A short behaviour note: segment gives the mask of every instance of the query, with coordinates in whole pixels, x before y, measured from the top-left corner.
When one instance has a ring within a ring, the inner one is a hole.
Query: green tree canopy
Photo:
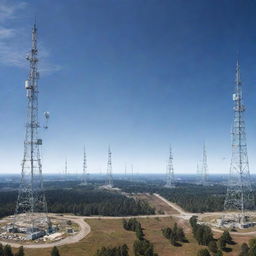
[[[4,246],[4,251],[3,249],[4,253],[4,256],[13,256],[13,254],[11,246],[7,244],[7,245]]]
[[[0,256],[3,256],[4,254],[3,246],[0,242]]]
[[[226,243],[228,244],[232,244],[233,242],[233,240],[229,232],[230,231],[224,231],[222,235],[223,239],[225,239]]]
[[[215,255],[216,256],[223,256],[223,254],[221,250],[218,250]]]
[[[221,236],[218,241],[218,245],[219,249],[223,251],[224,250],[226,249],[226,240]]]
[[[241,246],[241,250],[239,256],[249,256],[249,245],[248,247],[247,243],[243,243]]]
[[[218,249],[216,242],[213,240],[209,242],[208,247],[211,252],[216,253]]]
[[[52,256],[60,256],[58,248],[55,246],[52,248],[51,255]]]
[[[16,252],[15,256],[24,256],[25,255],[23,246],[20,246],[17,253]]]
[[[197,256],[211,256],[208,250],[206,249],[200,249],[197,254]]]

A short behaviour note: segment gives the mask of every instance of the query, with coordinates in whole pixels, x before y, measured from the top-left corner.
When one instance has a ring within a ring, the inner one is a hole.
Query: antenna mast
[[[34,232],[34,230],[43,229],[45,230],[49,228],[49,220],[47,216],[47,206],[43,186],[42,167],[40,153],[40,147],[42,144],[42,139],[39,137],[38,132],[40,127],[38,119],[38,84],[39,74],[37,66],[38,65],[37,32],[36,24],[34,24],[32,31],[32,47],[30,52],[26,59],[29,61],[30,69],[28,78],[25,82],[25,86],[27,99],[27,116],[25,137],[24,144],[24,153],[22,163],[21,179],[16,207],[14,225],[18,230],[22,225],[26,226],[26,233],[30,234]]]
[[[203,149],[203,153],[202,168],[202,184],[205,185],[206,185],[208,177],[208,170],[207,155],[205,143],[204,142]]]
[[[67,178],[68,172],[67,161],[67,157],[65,160],[65,166],[64,173],[66,178]]]
[[[84,153],[83,164],[83,168],[82,181],[82,185],[86,185],[88,184],[87,179],[87,164],[86,151],[84,146]]]
[[[240,66],[237,60],[236,68],[235,91],[233,95],[234,106],[233,107],[234,112],[234,116],[232,132],[232,156],[230,168],[229,182],[228,184],[224,207],[226,211],[230,210],[234,210],[238,212],[237,214],[231,216],[227,214],[223,219],[225,224],[226,219],[229,222],[233,222],[233,224],[242,227],[244,222],[246,218],[245,210],[253,209],[254,205],[254,198],[251,186],[250,174],[249,167],[247,151],[246,135],[245,128],[245,124],[244,117],[245,107],[243,103],[242,90],[242,85],[240,77]]]
[[[111,188],[113,187],[112,169],[112,155],[111,150],[109,145],[108,152],[108,156],[107,171],[107,178],[106,185]]]
[[[170,145],[170,147],[169,160],[168,160],[166,176],[166,183],[165,187],[170,188],[175,188],[174,172],[173,163],[172,149]]]

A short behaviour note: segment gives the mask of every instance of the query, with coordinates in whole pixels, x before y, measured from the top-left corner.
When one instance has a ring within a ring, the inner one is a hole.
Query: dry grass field
[[[154,244],[156,252],[161,256],[196,256],[198,250],[204,247],[198,245],[196,241],[193,239],[189,225],[184,221],[180,219],[175,219],[171,217],[167,217],[163,218],[150,218],[140,219],[146,238]],[[122,226],[122,220],[108,220],[93,219],[89,220],[86,220],[93,230],[89,235],[78,243],[72,245],[68,245],[60,247],[61,256],[93,256],[97,250],[103,246],[114,246],[126,243],[129,248],[129,255],[134,256],[132,247],[133,243],[136,238],[134,232],[124,230]],[[175,247],[170,244],[167,239],[164,238],[161,233],[161,228],[168,226],[172,226],[175,221],[180,225],[184,227],[189,243],[183,243],[181,247]],[[50,249],[25,249],[26,256],[50,256]],[[232,251],[223,255],[227,256],[237,256],[239,249],[241,243],[250,239],[249,237],[237,238],[234,237],[239,244],[230,247]]]
[[[150,205],[151,207],[155,208],[157,214],[161,213],[162,214],[178,214],[178,212],[174,209],[168,205],[163,201],[159,199],[159,198],[152,194],[148,194],[145,193],[141,194],[137,194],[136,197],[143,200],[147,201]]]

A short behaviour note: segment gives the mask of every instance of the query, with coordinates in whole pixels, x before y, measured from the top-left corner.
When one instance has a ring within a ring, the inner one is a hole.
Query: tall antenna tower
[[[127,164],[125,163],[124,177],[125,180],[127,177]]]
[[[83,170],[82,179],[82,183],[80,184],[85,185],[89,184],[88,183],[87,178],[87,164],[86,151],[84,146],[84,150],[83,165]]]
[[[133,183],[134,179],[134,167],[132,163],[131,165],[131,180]]]
[[[197,163],[197,169],[196,170],[197,178],[201,183],[201,170],[200,169],[198,161]]]
[[[47,216],[47,205],[43,188],[42,167],[40,153],[40,145],[42,145],[42,139],[38,136],[38,131],[40,127],[38,119],[38,84],[39,74],[37,66],[38,62],[37,35],[37,28],[35,23],[32,30],[32,47],[27,59],[30,65],[30,70],[28,78],[25,82],[25,87],[27,94],[27,116],[25,137],[24,146],[24,154],[22,162],[22,167],[21,178],[15,214],[14,226],[18,229],[23,226],[26,226],[26,233],[30,234],[39,229],[43,229],[45,230],[49,228],[49,220]]]
[[[111,150],[109,145],[108,152],[108,156],[107,171],[107,177],[106,184],[107,186],[112,188],[113,186],[112,170],[112,160],[111,156],[112,156]]]
[[[65,162],[64,171],[64,175],[66,179],[68,175],[68,167],[67,158],[65,158]]]
[[[173,163],[172,149],[170,146],[169,160],[168,160],[166,176],[166,183],[165,187],[170,188],[175,188],[174,172]]]
[[[203,148],[203,152],[202,167],[202,183],[204,186],[207,182],[208,176],[208,170],[207,155],[205,143],[204,142]]]
[[[254,206],[254,198],[251,186],[249,166],[248,160],[247,149],[245,126],[244,116],[245,108],[243,103],[242,90],[242,85],[240,77],[240,66],[238,60],[236,66],[235,90],[233,95],[234,107],[233,106],[234,113],[234,117],[232,131],[232,156],[230,168],[229,182],[228,184],[226,196],[224,204],[224,209],[228,211],[229,210],[234,210],[238,212],[237,214],[232,216],[231,221],[237,222],[241,224],[245,221],[245,210],[252,209]],[[231,218],[227,214],[226,219]]]

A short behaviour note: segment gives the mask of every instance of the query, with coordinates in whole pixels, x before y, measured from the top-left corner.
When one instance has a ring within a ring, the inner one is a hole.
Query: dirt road
[[[164,198],[158,194],[153,194],[158,198],[174,209],[179,213],[177,214],[165,214],[151,215],[129,216],[123,216],[119,217],[109,216],[81,216],[65,215],[67,214],[61,215],[50,213],[49,216],[60,219],[70,220],[76,223],[80,228],[79,232],[71,236],[69,236],[61,240],[54,242],[46,244],[31,244],[23,245],[24,248],[49,248],[55,246],[59,246],[76,243],[78,242],[88,235],[91,231],[90,226],[86,223],[85,219],[112,219],[135,218],[155,218],[160,217],[158,218],[170,217],[174,217],[181,218],[185,220],[190,219],[194,214],[200,217],[213,215],[224,214],[222,213],[203,213],[205,214],[197,213],[191,213],[187,212],[176,204],[169,201]],[[251,232],[241,233],[233,232],[229,232],[233,235],[240,236],[256,235],[256,231]],[[11,245],[11,246],[16,248],[22,245],[18,243],[7,243]],[[222,230],[214,228],[211,229],[215,232],[223,232]],[[7,244],[6,242],[0,242],[4,245]]]

